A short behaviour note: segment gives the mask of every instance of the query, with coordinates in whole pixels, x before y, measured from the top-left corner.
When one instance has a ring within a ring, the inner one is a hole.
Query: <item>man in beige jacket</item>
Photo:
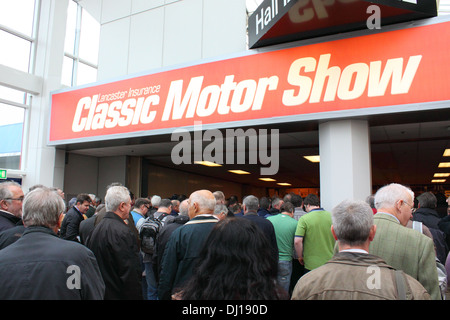
[[[339,252],[332,259],[322,266],[304,275],[298,282],[294,289],[292,296],[292,300],[343,300],[395,300],[399,299],[414,300],[429,300],[430,296],[422,285],[415,279],[401,271],[397,271],[392,267],[388,265],[379,257],[369,254],[369,245],[376,233],[376,227],[373,223],[373,214],[369,205],[362,201],[344,201],[335,207],[332,212],[332,218],[333,224],[331,228],[334,237],[338,242]]]

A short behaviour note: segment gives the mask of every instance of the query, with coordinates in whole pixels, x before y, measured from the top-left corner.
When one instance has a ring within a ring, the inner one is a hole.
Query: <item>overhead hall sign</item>
[[[50,145],[141,136],[165,133],[180,127],[192,127],[196,121],[219,128],[237,123],[241,126],[257,121],[261,124],[288,121],[301,121],[307,114],[310,119],[322,118],[332,111],[335,116],[341,112],[358,109],[369,114],[379,107],[386,107],[390,110],[403,106],[415,105],[428,102],[449,100],[450,65],[447,60],[450,49],[450,21],[423,26],[261,53],[257,53],[106,83],[54,92],[51,97],[51,109],[48,141]]]
[[[366,28],[371,11],[367,9],[373,5],[378,7],[380,18],[380,24],[384,25],[437,16],[437,6],[435,0],[308,0],[264,0],[248,19],[249,48],[253,48],[326,35],[339,33]]]

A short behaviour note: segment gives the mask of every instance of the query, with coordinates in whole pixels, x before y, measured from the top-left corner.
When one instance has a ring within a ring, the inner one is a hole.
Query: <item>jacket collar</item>
[[[379,267],[384,267],[392,269],[394,268],[387,264],[382,258],[371,254],[362,253],[348,252],[339,252],[334,255],[327,263],[347,264],[364,266],[369,265],[375,265]]]
[[[22,219],[15,216],[11,213],[3,210],[0,210],[0,216],[2,216],[9,220],[13,223],[15,224],[19,222]]]
[[[57,237],[57,236],[50,228],[43,226],[30,226],[26,227],[24,232],[23,235],[24,237],[24,235],[38,232],[48,234]]]
[[[400,222],[397,217],[389,213],[381,212],[377,212],[377,213],[374,217],[374,219],[382,219],[391,221],[400,224]]]

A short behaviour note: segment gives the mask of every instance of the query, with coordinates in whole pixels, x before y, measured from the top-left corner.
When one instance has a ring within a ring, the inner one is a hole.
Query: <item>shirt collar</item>
[[[359,249],[356,248],[352,249],[347,249],[339,251],[340,252],[345,252],[360,253],[368,254],[368,252],[362,249]]]
[[[396,221],[400,223],[399,219],[395,216],[391,214],[386,212],[382,212],[378,211],[377,213],[386,215],[393,217]]]

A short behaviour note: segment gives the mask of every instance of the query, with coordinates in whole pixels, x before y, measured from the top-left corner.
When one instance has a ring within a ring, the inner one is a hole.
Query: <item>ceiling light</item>
[[[258,179],[264,181],[268,182],[272,182],[277,181],[275,179],[271,178],[260,178]]]
[[[450,173],[435,173],[434,176],[434,178],[442,178],[449,177],[450,175]]]
[[[430,181],[433,183],[442,183],[446,182],[446,179],[434,179]]]
[[[305,156],[303,157],[311,162],[315,163],[320,162],[320,156],[318,155],[314,155],[310,156]]]
[[[223,165],[220,164],[208,161],[194,161],[195,164],[198,164],[210,167],[219,167]]]
[[[450,162],[442,162],[437,166],[440,168],[449,168],[450,166]]]
[[[283,186],[291,186],[291,184],[289,183],[277,183],[278,185]]]
[[[450,156],[450,149],[445,149],[443,156],[446,157]]]
[[[251,173],[246,171],[240,170],[228,170],[228,172],[229,172],[237,174],[249,174]]]

